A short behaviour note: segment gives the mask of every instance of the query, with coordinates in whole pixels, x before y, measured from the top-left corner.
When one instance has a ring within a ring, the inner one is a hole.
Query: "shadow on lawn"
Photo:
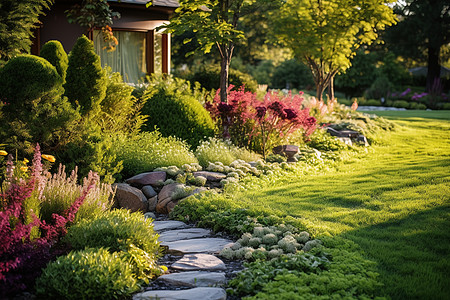
[[[444,205],[436,207],[413,214],[403,219],[349,231],[341,235],[359,244],[369,257],[378,263],[381,281],[385,284],[387,295],[394,299],[449,299],[450,291],[450,277],[448,273],[450,269],[450,202]]]

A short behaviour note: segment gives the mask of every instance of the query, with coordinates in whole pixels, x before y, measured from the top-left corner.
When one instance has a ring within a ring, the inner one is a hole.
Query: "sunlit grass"
[[[246,192],[240,195],[238,200],[242,206],[271,212],[277,215],[289,215],[301,218],[310,231],[318,235],[338,235],[353,240],[361,246],[369,257],[377,262],[382,279],[386,287],[386,294],[394,299],[446,299],[450,293],[450,229],[450,112],[408,111],[404,112],[385,112],[379,113],[394,120],[400,125],[397,131],[386,136],[387,143],[382,146],[374,146],[372,151],[365,157],[353,159],[333,170],[323,173],[286,179],[284,184]]]

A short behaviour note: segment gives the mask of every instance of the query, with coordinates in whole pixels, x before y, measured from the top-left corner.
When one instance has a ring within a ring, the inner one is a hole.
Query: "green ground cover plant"
[[[367,291],[372,291],[381,282],[385,287],[376,289],[376,293],[369,292],[369,297],[384,296],[394,299],[445,299],[449,293],[449,281],[446,271],[449,267],[449,219],[450,209],[449,144],[450,114],[446,112],[409,111],[405,112],[385,112],[379,113],[396,120],[397,131],[383,133],[385,142],[374,146],[363,156],[348,156],[343,163],[337,163],[327,169],[315,169],[306,176],[295,172],[265,182],[259,180],[256,186],[249,184],[246,189],[219,196],[210,196],[205,201],[187,200],[188,204],[195,207],[190,209],[181,202],[174,212],[174,217],[198,219],[203,215],[210,214],[217,216],[217,222],[203,218],[202,224],[226,229],[227,222],[240,224],[231,229],[236,233],[251,232],[264,216],[270,216],[269,226],[282,222],[296,223],[299,229],[308,231],[313,236],[324,240],[324,246],[340,251],[348,243],[352,243],[351,252],[365,260],[372,261],[370,271],[361,276],[365,280],[377,280],[363,285],[369,290],[361,290],[361,294],[355,295],[337,293],[341,296],[364,297]],[[278,291],[293,292],[293,288],[304,283],[303,279],[288,277],[270,282],[266,289],[258,294],[257,299],[269,299]],[[353,268],[351,260],[344,264],[335,261],[337,267]],[[334,291],[310,291],[314,296],[325,295]]]

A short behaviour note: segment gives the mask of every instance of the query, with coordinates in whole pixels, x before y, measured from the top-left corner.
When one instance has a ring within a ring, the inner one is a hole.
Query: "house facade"
[[[170,73],[170,35],[157,31],[157,27],[169,21],[170,17],[178,6],[178,2],[174,0],[156,0],[151,7],[146,7],[147,0],[112,0],[108,1],[112,10],[120,13],[121,17],[113,21],[112,30],[119,43],[114,51],[107,51],[100,28],[88,34],[87,29],[81,27],[77,24],[70,24],[67,20],[65,12],[75,4],[83,1],[63,0],[56,0],[50,11],[41,20],[41,26],[37,29],[32,50],[32,54],[39,54],[41,46],[50,40],[59,40],[63,45],[66,52],[70,51],[80,35],[85,34],[94,42],[95,49],[101,58],[102,66],[109,65],[114,72],[120,72],[126,82],[139,83],[147,74],[158,73]]]

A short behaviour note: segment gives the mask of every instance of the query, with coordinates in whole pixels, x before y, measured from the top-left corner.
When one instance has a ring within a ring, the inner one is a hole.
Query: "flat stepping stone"
[[[159,280],[175,286],[198,287],[213,287],[222,286],[226,284],[226,278],[224,273],[215,272],[195,271],[189,271],[191,272],[174,273],[161,276],[157,279]]]
[[[178,221],[154,221],[153,223],[155,231],[160,232],[168,230],[179,229],[183,229],[189,227],[184,222]]]
[[[170,300],[226,300],[226,292],[223,288],[205,287],[199,287],[195,288],[186,290],[157,290],[140,293],[134,295],[132,300],[147,300],[151,299]]]
[[[184,257],[172,264],[171,268],[184,271],[192,271],[196,270],[209,271],[225,270],[226,267],[223,261],[215,256],[207,254],[185,254]]]
[[[168,253],[176,255],[192,253],[219,253],[225,246],[233,244],[233,241],[227,239],[219,238],[201,238],[197,239],[193,239],[161,243],[161,245],[169,247]]]
[[[158,239],[161,242],[171,242],[180,240],[184,240],[198,238],[202,238],[210,235],[211,234],[211,230],[209,230],[201,228],[186,228],[188,229],[171,230],[161,233]]]

